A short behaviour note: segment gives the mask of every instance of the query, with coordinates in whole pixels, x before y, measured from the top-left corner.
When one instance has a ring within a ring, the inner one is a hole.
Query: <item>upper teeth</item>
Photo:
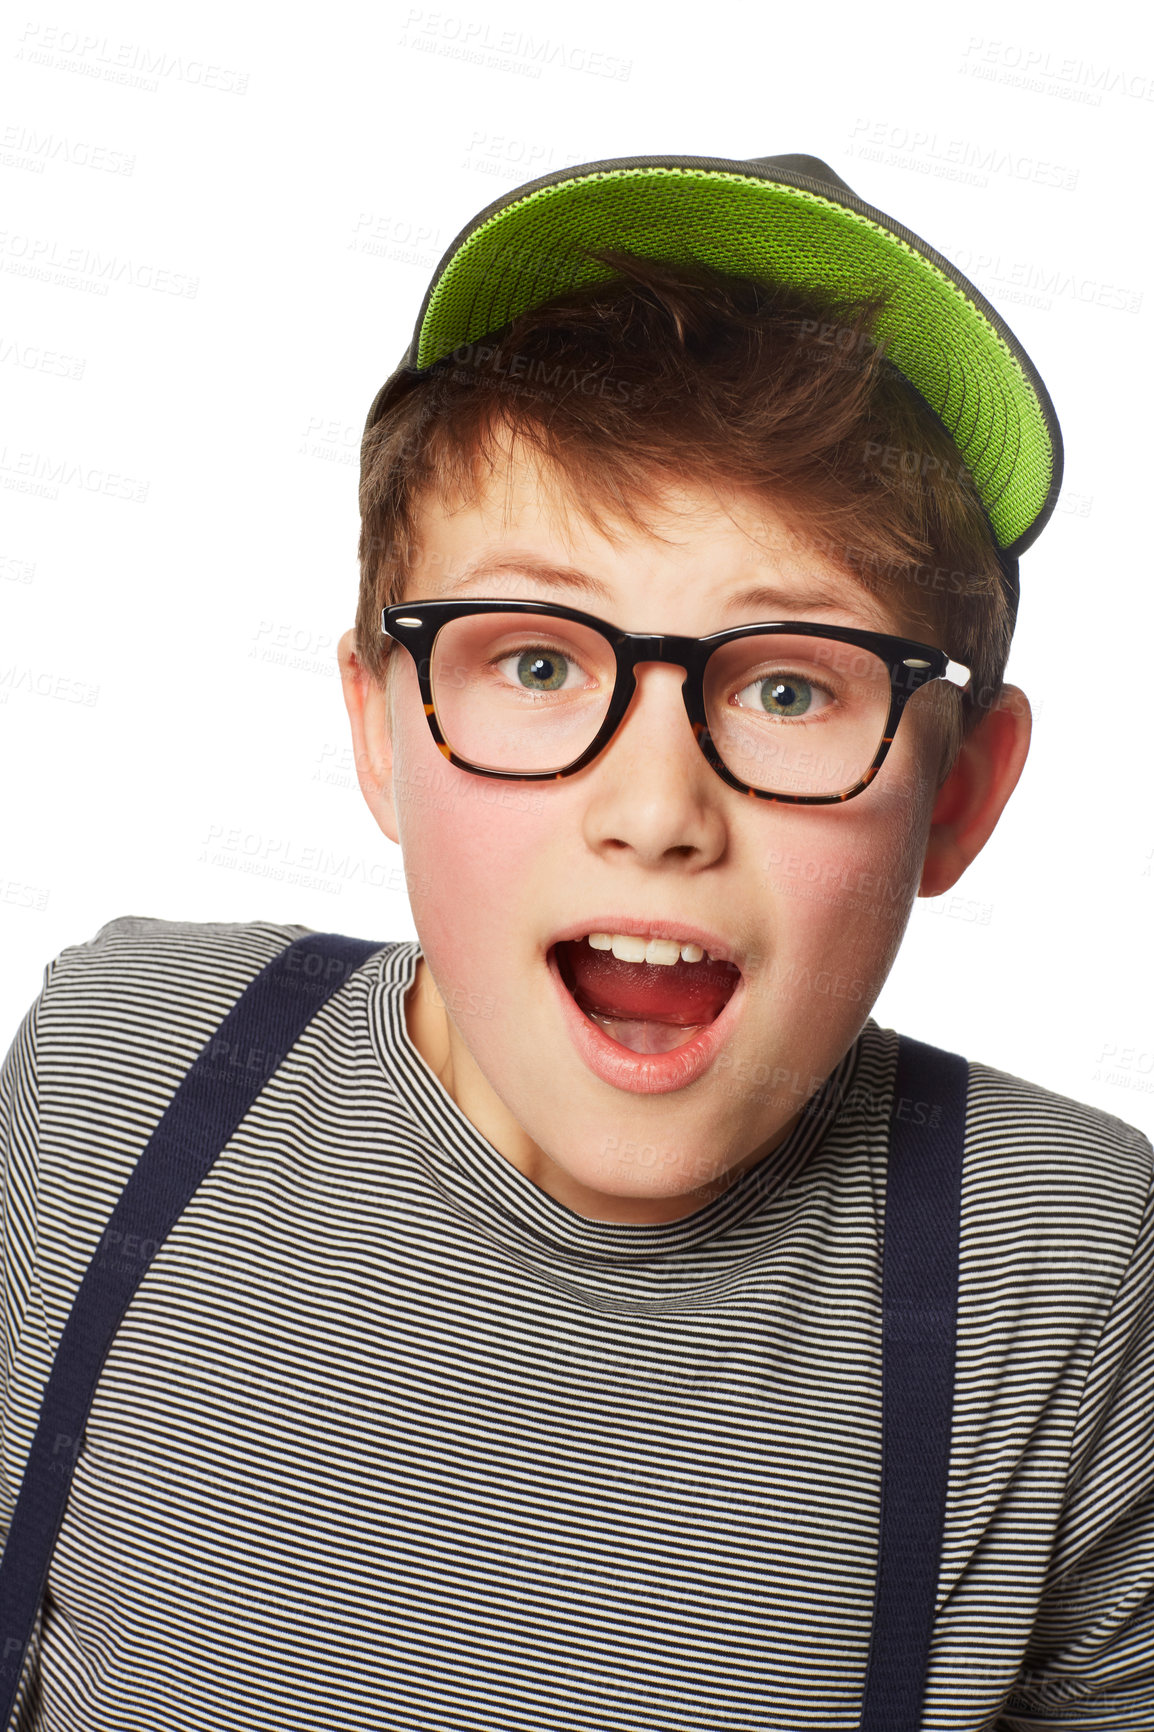
[[[633,935],[596,932],[588,935],[588,943],[594,949],[612,952],[616,959],[627,962],[643,962],[665,966],[675,964],[679,958],[687,962],[698,962],[706,955],[702,947],[692,942],[681,943],[666,939],[646,939]]]

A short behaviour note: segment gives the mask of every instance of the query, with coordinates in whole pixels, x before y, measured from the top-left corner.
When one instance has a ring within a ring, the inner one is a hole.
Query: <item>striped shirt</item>
[[[719,1732],[853,1732],[858,1723],[872,1620],[880,1487],[881,1252],[896,1035],[870,1020],[786,1143],[693,1215],[666,1225],[589,1222],[533,1186],[477,1132],[411,1046],[403,1008],[421,950],[397,941],[348,978],[268,1081],[143,1279],[98,1384],[15,1721],[22,1732],[368,1728],[389,1732]],[[980,1064],[971,1064],[963,1182],[956,1388],[948,1500],[924,1721],[927,1732],[1154,1727],[1154,1154],[1143,1135],[1112,1117]],[[305,927],[119,919],[55,959],[5,1061],[0,1096],[3,1228],[3,1382],[0,1522],[9,1520],[56,1341],[109,1211],[183,1074],[249,980]],[[235,1051],[219,1061],[260,1066],[262,1055]]]

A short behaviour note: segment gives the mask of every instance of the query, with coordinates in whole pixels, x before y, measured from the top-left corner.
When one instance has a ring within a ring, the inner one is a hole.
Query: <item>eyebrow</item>
[[[517,575],[604,603],[610,603],[613,598],[608,587],[598,579],[576,568],[524,555],[480,556],[470,561],[442,593],[447,597],[485,577],[500,575]],[[815,582],[814,586],[798,591],[770,586],[757,586],[724,596],[723,605],[731,612],[757,612],[768,620],[776,613],[843,612],[855,603],[865,603],[869,612],[876,612],[865,590],[851,598],[839,596]]]

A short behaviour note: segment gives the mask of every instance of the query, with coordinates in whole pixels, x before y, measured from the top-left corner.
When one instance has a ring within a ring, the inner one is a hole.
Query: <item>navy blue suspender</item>
[[[899,1036],[887,1170],[883,1267],[883,1440],[880,1524],[873,1627],[860,1732],[919,1732],[936,1599],[949,1467],[954,1383],[962,1176],[968,1067],[960,1056]]]
[[[98,1379],[117,1329],[151,1261],[262,1088],[325,1001],[382,946],[338,935],[311,933],[287,946],[247,987],[186,1073],[125,1185],[81,1282],[53,1363],[0,1567],[0,1729],[8,1726]],[[895,1084],[886,1194],[883,1275],[883,1474],[874,1621],[860,1732],[918,1732],[935,1606],[949,1458],[953,1391],[961,1180],[967,1077],[965,1060],[902,1036]]]

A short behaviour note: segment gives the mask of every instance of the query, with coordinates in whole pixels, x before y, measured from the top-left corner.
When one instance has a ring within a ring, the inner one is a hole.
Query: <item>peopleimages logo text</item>
[[[971,37],[963,60],[963,70],[974,75],[993,77],[998,72],[1017,74],[1022,81],[1050,81],[1079,89],[1098,96],[1119,94],[1140,101],[1154,101],[1154,77],[1146,72],[1134,72],[1109,63],[1098,65],[1075,56],[1058,54],[1048,49],[1000,39]]]
[[[249,74],[198,58],[53,24],[27,21],[16,58],[122,83],[135,83],[154,92],[162,78],[242,96],[247,90]]]
[[[986,186],[990,175],[1002,175],[1018,180],[1068,190],[1076,189],[1079,171],[1072,167],[997,146],[988,146],[969,139],[940,137],[933,131],[859,118],[851,130],[850,154],[932,172]]]
[[[51,272],[89,282],[94,286],[125,282],[134,287],[190,299],[196,298],[200,278],[143,261],[103,254],[85,246],[68,245],[53,238],[3,230],[0,234],[0,267],[13,274]]]
[[[517,29],[494,30],[487,20],[419,7],[410,7],[402,25],[399,46],[452,46],[462,58],[482,60],[487,56],[500,56],[511,62],[521,62],[538,76],[541,67],[558,65],[567,70],[620,81],[628,80],[633,64],[617,55],[547,37],[535,37]]]

